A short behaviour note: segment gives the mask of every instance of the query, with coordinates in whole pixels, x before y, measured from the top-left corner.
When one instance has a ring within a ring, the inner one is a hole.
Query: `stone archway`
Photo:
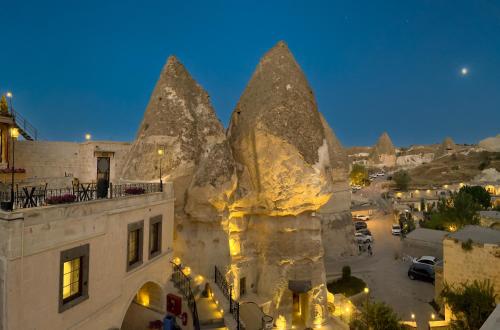
[[[151,321],[162,320],[165,314],[165,298],[164,291],[161,286],[154,282],[148,281],[142,285],[136,293],[129,305],[122,322],[121,330],[147,329]]]

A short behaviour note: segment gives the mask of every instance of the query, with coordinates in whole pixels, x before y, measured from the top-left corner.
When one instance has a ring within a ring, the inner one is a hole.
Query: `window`
[[[245,295],[246,291],[246,277],[242,277],[241,279],[240,277],[240,297]]]
[[[149,258],[153,258],[161,253],[162,228],[162,216],[160,215],[150,219],[149,245]]]
[[[127,271],[128,271],[142,264],[143,237],[143,221],[139,221],[141,222],[132,223],[128,225],[127,250]]]
[[[61,252],[60,263],[60,282],[59,305],[59,312],[62,312],[74,306],[87,299],[88,299],[88,283],[89,261],[89,244],[87,244],[67,250]]]

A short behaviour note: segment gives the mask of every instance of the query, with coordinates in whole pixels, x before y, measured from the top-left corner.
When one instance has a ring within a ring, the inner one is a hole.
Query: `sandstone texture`
[[[262,58],[233,113],[228,131],[228,137],[237,166],[238,184],[230,210],[230,242],[232,261],[230,276],[234,278],[235,288],[238,293],[239,279],[244,278],[251,284],[253,293],[268,306],[265,311],[288,326],[310,327],[324,323],[328,318],[324,264],[324,236],[332,237],[333,228],[339,239],[330,241],[329,249],[336,250],[339,254],[351,252],[353,234],[349,211],[350,201],[350,191],[347,184],[348,162],[346,153],[325,120],[318,111],[313,93],[302,71],[286,45],[280,42]],[[294,319],[291,285],[291,280],[310,284],[310,290],[301,293],[297,292],[303,312],[300,320]],[[322,209],[325,215],[318,215]]]
[[[300,328],[320,326],[328,322],[327,295],[324,265],[325,250],[327,256],[336,257],[354,253],[353,227],[350,212],[350,190],[347,179],[349,170],[347,154],[326,121],[319,112],[313,93],[302,71],[286,45],[280,42],[262,58],[233,113],[227,134],[217,118],[206,93],[177,59],[170,57],[163,69],[148,105],[136,139],[127,155],[122,177],[124,181],[159,181],[160,156],[163,179],[174,182],[175,198],[175,223],[174,246],[175,254],[196,273],[211,279],[214,265],[225,271],[226,278],[233,286],[233,294],[238,300],[256,302],[269,314],[289,328],[293,326]],[[294,315],[294,292],[298,298],[302,312],[299,320]],[[158,148],[165,151],[163,157],[158,154]]]
[[[454,142],[450,137],[446,137],[436,151],[435,158],[437,158],[452,154],[453,153],[457,150],[457,147]]]
[[[371,151],[370,156],[370,160],[373,165],[383,166],[388,167],[394,167],[396,164],[396,150],[387,132],[384,132],[379,138],[376,144]]]
[[[236,179],[234,162],[225,135],[224,128],[216,116],[207,93],[191,76],[186,69],[173,55],[167,61],[151,96],[136,138],[127,156],[122,177],[123,181],[159,181],[160,157],[163,180],[173,181],[175,194],[175,248],[177,255],[197,270],[210,271],[215,263],[213,260],[197,258],[199,254],[210,248],[219,263],[223,264],[228,262],[228,241],[223,226],[229,200],[233,192]],[[158,149],[165,150],[163,155],[158,154]]]
[[[484,139],[479,142],[479,146],[484,149],[491,152],[500,152],[500,134],[497,135],[497,136]]]

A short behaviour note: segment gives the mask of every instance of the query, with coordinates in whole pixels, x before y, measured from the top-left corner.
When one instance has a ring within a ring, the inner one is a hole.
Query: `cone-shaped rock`
[[[437,157],[441,157],[452,153],[455,151],[456,147],[455,143],[454,142],[450,137],[446,137],[443,141],[439,147],[437,151]]]
[[[345,177],[345,158],[340,144],[326,122],[321,118],[312,92],[303,73],[286,45],[281,41],[262,58],[233,113],[228,131],[228,138],[237,167],[238,184],[233,203],[230,207],[230,248],[232,260],[231,276],[234,280],[235,292],[240,292],[241,278],[245,278],[261,301],[269,301],[269,314],[288,328],[292,326],[293,310],[292,290],[301,293],[301,301],[305,301],[300,317],[305,328],[314,326],[318,327],[328,320],[327,293],[325,280],[322,218],[315,213],[330,202],[335,182]],[[334,227],[339,222],[329,213],[325,215]],[[351,229],[348,237],[352,242],[353,233]],[[350,214],[348,224],[352,228]]]
[[[376,144],[373,148],[370,154],[370,159],[373,165],[378,165],[391,167],[396,165],[396,151],[394,146],[387,132],[384,132],[379,138]]]
[[[229,251],[227,234],[222,228],[223,216],[227,209],[228,201],[234,189],[236,179],[234,162],[226,138],[223,126],[217,118],[207,93],[191,76],[182,64],[174,57],[170,57],[162,70],[147,107],[135,141],[126,158],[122,179],[129,181],[159,181],[160,169],[160,160],[163,179],[173,182],[175,195],[175,217],[176,237],[174,244],[176,253],[195,270],[210,275],[214,264],[220,265],[228,262]],[[204,251],[212,252],[205,258],[198,258]],[[164,151],[163,155],[158,154],[159,149]]]
[[[204,148],[207,143],[219,143],[225,140],[223,127],[217,118],[210,102],[208,94],[198,85],[185,68],[175,57],[170,56],[161,73],[158,81],[151,96],[135,141],[128,156],[122,178],[126,180],[152,180],[159,179],[159,160],[158,149],[165,149],[165,154],[162,160],[162,172],[171,176],[179,176],[192,172],[192,168],[196,165],[206,149]]]
[[[243,165],[239,174],[239,200],[233,206],[235,212],[281,215],[297,214],[307,210],[314,210],[326,202],[330,194],[327,184],[328,179],[324,169],[329,166],[330,159],[324,130],[313,93],[303,73],[285,43],[280,42],[262,58],[238,103],[232,115],[228,136],[236,162]]]

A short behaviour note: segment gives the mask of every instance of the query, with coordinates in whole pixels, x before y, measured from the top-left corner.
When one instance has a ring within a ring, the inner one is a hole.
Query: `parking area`
[[[373,255],[371,256],[367,253],[363,253],[359,256],[345,258],[338,260],[325,260],[327,278],[339,275],[344,265],[349,265],[353,275],[361,278],[369,285],[371,298],[383,301],[392,306],[403,320],[410,320],[411,314],[415,314],[419,329],[427,329],[426,324],[434,311],[429,303],[434,297],[434,288],[433,284],[416,280],[412,281],[408,277],[407,273],[411,260],[402,261],[402,243],[399,237],[391,235],[392,215],[385,215],[381,212],[376,212],[367,223],[368,228],[372,233],[374,241],[372,245]]]

